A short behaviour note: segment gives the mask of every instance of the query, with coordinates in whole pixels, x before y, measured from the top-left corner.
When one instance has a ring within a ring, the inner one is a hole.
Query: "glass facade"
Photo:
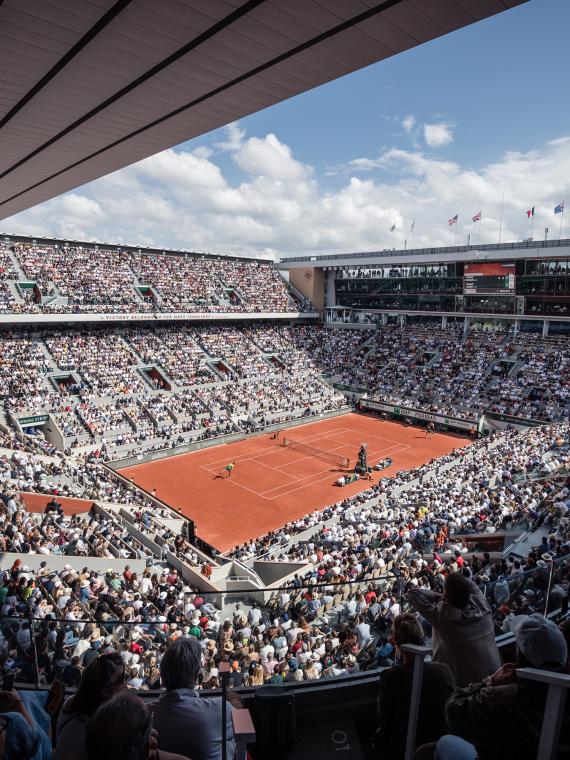
[[[395,265],[348,267],[335,273],[336,305],[359,309],[434,311],[527,315],[538,316],[570,316],[570,260],[547,260],[520,260],[516,262],[515,293],[486,295],[464,295],[464,262],[438,263],[427,265],[399,264]]]

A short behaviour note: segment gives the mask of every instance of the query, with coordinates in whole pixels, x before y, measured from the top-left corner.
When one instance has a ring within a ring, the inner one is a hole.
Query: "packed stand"
[[[373,398],[384,402],[412,406],[429,412],[474,419],[485,411],[490,411],[551,421],[566,419],[570,414],[570,350],[567,336],[539,337],[527,334],[513,335],[500,329],[471,329],[464,334],[462,326],[452,324],[443,330],[438,326],[410,324],[405,326],[381,326],[364,345],[369,351],[361,361],[346,364],[340,376],[344,384],[366,387]],[[334,331],[325,330],[322,343],[334,345]]]
[[[179,326],[175,328],[161,328],[154,332],[132,328],[125,332],[126,339],[133,347],[146,365],[158,365],[165,370],[168,377],[179,386],[184,386],[212,382],[217,379],[207,365],[207,357],[197,341],[198,333],[197,329]]]
[[[142,253],[119,250],[103,250],[90,246],[71,246],[62,242],[54,245],[17,243],[0,245],[0,310],[9,313],[71,313],[230,312],[234,313],[291,312],[311,310],[310,304],[292,298],[283,279],[269,262],[226,259],[209,255]],[[17,287],[22,277],[35,286],[23,288]]]

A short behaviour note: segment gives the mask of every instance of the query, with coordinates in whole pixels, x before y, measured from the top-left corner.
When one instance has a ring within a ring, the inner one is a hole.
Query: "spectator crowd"
[[[105,456],[159,450],[215,435],[252,431],[274,423],[339,409],[344,405],[343,396],[331,388],[330,381],[349,389],[366,389],[372,399],[473,420],[485,411],[549,421],[565,420],[570,413],[570,357],[565,336],[543,337],[473,329],[466,334],[455,325],[442,330],[431,325],[387,326],[371,331],[326,328],[314,325],[278,326],[267,324],[244,327],[221,325],[50,330],[40,333],[10,331],[0,338],[3,357],[0,372],[4,380],[2,394],[5,412],[17,416],[51,414],[64,439],[64,448],[102,450]]]
[[[225,312],[295,312],[312,310],[311,305],[291,291],[279,273],[266,261],[184,253],[140,253],[128,250],[100,250],[95,246],[80,247],[62,243],[50,245],[0,243],[0,311],[11,313],[64,313]]]

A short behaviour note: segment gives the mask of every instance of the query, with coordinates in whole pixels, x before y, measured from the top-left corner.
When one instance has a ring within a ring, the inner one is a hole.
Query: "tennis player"
[[[433,436],[433,434],[435,427],[435,426],[433,422],[429,422],[427,426],[425,434],[425,438],[429,438],[430,440]]]
[[[226,465],[225,470],[227,472],[227,476],[230,480],[231,479],[231,475],[235,465],[234,462],[231,462]]]

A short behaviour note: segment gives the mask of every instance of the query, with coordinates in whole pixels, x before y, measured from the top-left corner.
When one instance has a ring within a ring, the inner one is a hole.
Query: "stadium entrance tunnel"
[[[281,361],[279,357],[275,355],[270,355],[266,357],[266,359],[269,363],[280,370],[285,369],[286,366],[283,361]]]
[[[52,379],[57,388],[63,389],[68,393],[72,395],[78,395],[78,388],[79,384],[75,376],[69,372],[65,374],[57,375],[52,376]]]
[[[232,371],[230,367],[227,364],[220,360],[216,360],[210,363],[209,363],[218,375],[224,379],[228,378],[231,375]]]
[[[156,366],[152,366],[141,369],[141,371],[146,380],[149,381],[152,386],[160,389],[169,391],[172,390],[171,384],[161,371]]]
[[[136,289],[145,302],[152,303],[157,303],[158,299],[153,289],[149,286],[138,286]]]

